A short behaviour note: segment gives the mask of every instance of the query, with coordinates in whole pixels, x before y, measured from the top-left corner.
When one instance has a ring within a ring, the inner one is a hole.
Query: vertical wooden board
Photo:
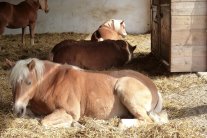
[[[171,61],[171,67],[170,71],[173,72],[188,72],[203,71],[207,71],[207,49],[206,45],[202,45],[204,46],[178,46],[172,47],[171,52],[172,50],[171,56],[172,54]]]
[[[171,2],[171,0],[160,0],[160,3],[163,4],[170,4]]]
[[[192,1],[190,2],[177,2],[171,3],[171,14],[174,15],[207,15],[207,1],[202,1],[196,2],[198,1],[194,2]]]
[[[203,71],[207,71],[207,58],[205,57],[196,57],[192,56],[194,57],[181,57],[173,58],[171,62],[171,67],[170,71],[173,72],[188,72]]]
[[[179,2],[206,2],[206,0],[171,0],[172,3]]]
[[[200,30],[194,29],[196,30],[189,30],[177,31],[173,31],[171,34],[171,43],[172,47],[175,46],[204,46],[206,45],[207,47],[207,34],[206,30],[202,29],[204,30]]]
[[[201,29],[202,29],[206,30],[207,28],[207,16],[173,16],[171,17],[172,19],[172,31],[190,30]]]
[[[171,52],[171,58],[186,57],[207,57],[207,46],[205,45],[203,46],[176,46],[172,47]]]
[[[157,54],[159,55],[160,53],[160,49],[159,46],[160,48],[159,44],[160,46],[159,39],[159,32],[158,28],[159,28],[157,23],[154,22],[152,26],[153,26],[151,34],[152,36],[151,37],[152,41],[151,39],[152,43],[151,46],[151,50],[154,54],[158,55]]]
[[[158,17],[157,19],[157,16],[160,12],[160,10],[158,6],[153,6],[152,11],[152,24],[151,39],[151,49],[152,53],[158,56],[160,55],[160,22]]]
[[[202,72],[206,72],[207,71],[206,67],[207,69],[206,64],[202,65],[195,66],[194,64],[194,66],[190,65],[172,65],[170,69],[170,72],[199,72],[197,71]]]
[[[160,0],[152,0],[152,5],[157,5],[158,6],[160,2]]]
[[[170,61],[170,53],[171,39],[170,24],[170,7],[168,6],[161,6],[161,16],[162,14],[161,21],[161,37],[160,35],[161,41],[161,57],[166,61],[169,63]]]

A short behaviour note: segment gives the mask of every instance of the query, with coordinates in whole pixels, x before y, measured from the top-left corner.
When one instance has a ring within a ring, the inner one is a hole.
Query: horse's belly
[[[87,107],[85,112],[85,116],[87,116],[99,119],[109,119],[114,117],[127,118],[132,117],[131,113],[125,108],[118,98],[116,95],[114,99],[107,98],[99,99],[94,100],[93,104],[92,105]]]
[[[27,19],[23,19],[25,20],[11,20],[8,24],[7,28],[14,29],[25,27],[27,27],[29,24],[29,20]]]

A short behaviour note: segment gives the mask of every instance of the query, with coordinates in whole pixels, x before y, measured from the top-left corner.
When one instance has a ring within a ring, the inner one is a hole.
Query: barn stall
[[[157,57],[163,61],[169,71],[174,72],[190,72],[203,71],[207,71],[207,0],[153,0],[152,3],[152,52]]]
[[[91,1],[64,1],[62,0],[58,3],[54,1],[49,1],[50,11],[47,15],[39,10],[39,16],[36,30],[35,45],[30,47],[29,42],[29,36],[26,36],[27,43],[25,47],[21,48],[20,39],[20,35],[9,35],[12,34],[19,34],[21,30],[13,30],[7,29],[4,36],[0,38],[0,44],[1,48],[0,55],[0,87],[0,137],[148,137],[206,137],[207,133],[206,126],[207,122],[206,93],[207,88],[205,80],[192,73],[170,73],[165,70],[165,66],[150,54],[151,50],[151,34],[138,34],[148,32],[150,29],[150,2],[145,0],[123,2],[107,1],[95,2],[91,4]],[[127,30],[130,34],[124,39],[133,45],[138,45],[138,46],[135,52],[136,58],[130,63],[118,69],[124,68],[136,70],[141,72],[153,79],[154,82],[164,97],[164,109],[168,112],[170,121],[168,124],[162,125],[158,125],[154,124],[141,126],[138,128],[133,128],[123,131],[117,128],[119,119],[115,118],[106,121],[89,118],[86,117],[81,119],[80,122],[85,128],[80,129],[76,128],[51,128],[47,129],[42,127],[37,118],[16,118],[12,113],[12,100],[11,87],[8,82],[9,71],[4,64],[4,59],[7,58],[15,60],[31,57],[37,57],[42,59],[46,59],[51,48],[57,43],[65,39],[73,39],[78,40],[85,39],[89,39],[90,34],[103,22],[109,18],[116,18],[125,19]],[[93,16],[89,14],[92,10],[95,12]],[[16,1],[9,0],[11,2],[16,3]],[[117,7],[113,5],[117,2]],[[103,9],[103,4],[106,8]],[[84,5],[91,5],[87,7]],[[138,9],[135,5],[139,7]],[[93,10],[98,7],[98,9]]]

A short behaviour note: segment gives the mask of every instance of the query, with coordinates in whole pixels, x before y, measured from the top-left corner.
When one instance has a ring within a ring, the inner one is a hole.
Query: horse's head
[[[43,69],[43,63],[37,59],[28,59],[26,60],[21,60],[16,63],[12,70],[10,77],[10,82],[12,86],[12,91],[14,103],[14,105],[13,109],[15,114],[19,117],[24,116],[26,112],[26,108],[30,100],[31,99],[32,99],[34,95],[37,90],[38,86],[38,82],[42,75]]]
[[[129,50],[132,55],[133,53],[137,46],[135,46],[137,45],[133,46],[128,43]]]
[[[134,50],[136,49],[136,45],[134,46],[131,45],[131,44],[124,40],[117,40],[116,42],[122,49],[126,50],[129,54],[133,54]]]
[[[128,56],[128,59],[126,63],[129,63],[127,62],[131,61],[132,58],[134,58],[134,54],[133,53],[136,48],[136,44],[135,46],[130,45],[127,41],[123,40],[116,40],[116,42],[118,46],[119,47],[123,50],[122,51],[126,52]]]
[[[41,9],[45,11],[45,13],[49,12],[49,9],[47,0],[38,0],[40,6],[40,10]]]
[[[123,37],[125,37],[127,34],[125,26],[125,22],[122,20],[113,20],[114,27],[116,32]]]

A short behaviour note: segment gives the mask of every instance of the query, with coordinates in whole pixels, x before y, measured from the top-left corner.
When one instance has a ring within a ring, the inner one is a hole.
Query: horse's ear
[[[38,0],[41,8],[43,10],[46,12],[50,11],[49,10],[47,4],[47,0]]]
[[[122,24],[120,25],[124,24],[124,20],[122,21],[121,22],[120,24]]]
[[[6,58],[5,61],[5,66],[8,68],[13,68],[14,67],[16,63],[15,62],[10,60]]]
[[[33,59],[31,62],[27,64],[27,66],[30,71],[34,69],[35,65],[35,61]]]
[[[134,46],[133,47],[133,51],[136,49],[137,45],[136,45]]]
[[[45,0],[38,0],[41,8],[43,10],[45,10]]]

